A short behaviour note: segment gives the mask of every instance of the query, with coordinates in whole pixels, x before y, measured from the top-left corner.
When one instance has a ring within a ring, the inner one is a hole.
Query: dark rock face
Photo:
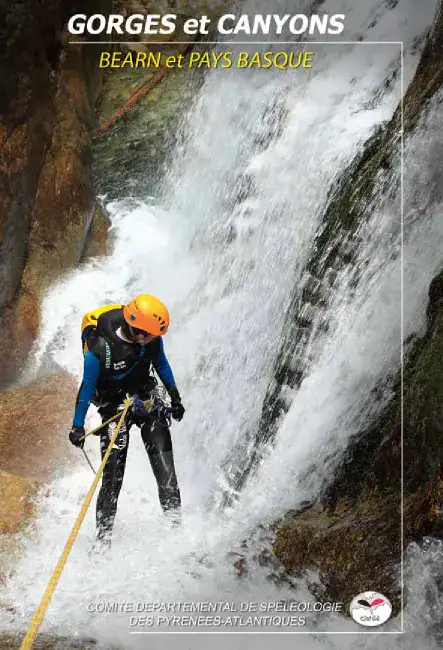
[[[426,332],[420,340],[406,342],[407,358],[402,381],[399,373],[394,383],[391,400],[376,421],[352,440],[331,484],[327,487],[318,502],[300,512],[288,512],[276,535],[275,551],[290,573],[312,566],[319,571],[322,585],[317,587],[326,597],[350,600],[355,594],[370,588],[387,594],[398,612],[400,600],[398,573],[402,547],[427,535],[443,536],[443,365],[443,270],[434,278],[429,289]],[[320,246],[320,251],[332,250],[333,257],[325,263],[325,256],[320,254],[314,261],[316,284],[310,294],[316,307],[320,304],[324,269],[343,262],[342,248],[337,238],[340,214],[348,216],[343,230],[352,232],[374,199],[374,180],[381,171],[386,173],[397,148],[400,113],[398,109],[392,120],[369,141],[364,151],[346,172],[326,211],[324,232],[319,237],[329,242],[338,241],[338,247]],[[426,114],[429,101],[442,86],[443,11],[440,5],[433,29],[424,50],[416,75],[407,92],[405,100],[405,130],[412,132],[419,118]],[[425,203],[408,207],[413,216],[423,216],[427,209],[441,203],[441,167],[436,161],[427,183]],[[400,522],[403,492],[404,537],[402,542]],[[284,364],[280,369],[283,381],[292,380],[284,373]],[[404,476],[400,475],[403,452]]]
[[[278,427],[278,418],[286,412],[287,406],[281,395],[283,386],[297,389],[305,376],[308,350],[314,328],[325,333],[328,328],[326,306],[330,289],[340,269],[352,263],[359,246],[359,239],[355,234],[359,226],[379,203],[381,195],[385,200],[394,197],[400,185],[400,166],[392,162],[400,155],[401,135],[401,111],[399,106],[390,122],[380,126],[342,175],[339,181],[331,190],[321,226],[312,247],[310,259],[300,285],[294,289],[293,296],[287,312],[280,349],[275,362],[274,380],[270,385],[264,402],[261,421],[256,436],[255,453],[251,460],[249,469],[253,469],[261,457],[262,448],[273,438]],[[404,129],[406,134],[412,132],[423,109],[443,84],[442,50],[443,46],[443,5],[440,5],[414,78],[406,93],[404,104]],[[441,194],[441,172],[437,168],[434,187],[428,189],[436,201]]]
[[[54,27],[58,17],[51,6],[47,14],[47,24],[44,28],[42,12],[36,11],[35,24],[31,12],[38,7],[32,6],[27,9],[25,3],[5,3],[0,10],[0,23],[5,26],[0,43],[0,109],[2,152],[0,187],[1,205],[0,220],[2,253],[0,271],[0,308],[11,301],[18,290],[27,252],[26,240],[29,229],[30,211],[46,149],[49,145],[54,122],[54,111],[51,105],[52,85],[50,74],[54,62],[47,59],[48,54],[56,58],[60,40],[55,37]],[[31,120],[37,112],[42,114],[37,123]]]
[[[0,24],[5,26],[0,36],[0,140],[2,144],[0,157],[0,309],[5,342],[0,347],[1,366],[0,387],[13,379],[35,336],[39,323],[39,306],[42,294],[56,276],[79,263],[88,236],[95,200],[90,174],[91,158],[89,132],[92,126],[92,107],[101,85],[94,47],[84,48],[67,44],[67,34],[63,32],[65,22],[71,14],[84,8],[82,2],[42,1],[33,0],[29,2],[2,2],[0,9]],[[111,0],[96,0],[94,10],[106,12],[111,8]]]
[[[399,376],[391,404],[373,426],[353,443],[334,481],[320,501],[302,513],[289,512],[276,535],[275,552],[290,572],[313,566],[320,571],[322,587],[327,597],[351,600],[354,595],[369,588],[388,594],[398,612],[400,594],[397,576],[401,555],[401,460],[402,440],[401,385]],[[404,474],[403,481],[404,545],[427,536],[443,536],[443,370],[441,362],[443,351],[443,271],[431,284],[428,310],[428,328],[424,337],[415,344],[404,372],[403,428]]]

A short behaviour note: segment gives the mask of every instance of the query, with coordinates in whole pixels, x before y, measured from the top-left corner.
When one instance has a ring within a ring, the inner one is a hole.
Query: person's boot
[[[111,549],[112,545],[111,536],[109,535],[101,536],[97,534],[96,538],[88,554],[90,556],[102,556],[107,554]]]
[[[174,508],[164,508],[163,510],[165,517],[171,525],[171,526],[175,528],[180,527],[181,523],[181,507],[176,507]]]

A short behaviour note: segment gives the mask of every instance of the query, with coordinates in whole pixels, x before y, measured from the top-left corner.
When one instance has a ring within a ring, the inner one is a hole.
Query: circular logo
[[[359,624],[365,626],[378,626],[383,624],[390,618],[392,611],[392,606],[390,602],[384,595],[377,592],[367,591],[356,596],[352,601],[350,605],[350,613],[353,619]]]

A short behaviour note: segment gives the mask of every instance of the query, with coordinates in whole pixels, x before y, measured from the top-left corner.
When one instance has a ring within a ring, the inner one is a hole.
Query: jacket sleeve
[[[73,422],[73,426],[84,426],[85,417],[96,388],[99,372],[100,363],[98,358],[89,350],[85,354],[84,363],[83,378],[78,392]]]
[[[177,391],[177,387],[176,384],[171,367],[168,361],[165,353],[163,341],[160,337],[159,344],[159,351],[157,357],[153,357],[153,366],[168,392],[170,393],[171,389]]]

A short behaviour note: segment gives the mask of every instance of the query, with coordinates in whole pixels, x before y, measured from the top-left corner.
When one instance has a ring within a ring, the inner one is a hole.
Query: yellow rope
[[[80,441],[85,439],[87,437],[94,434],[101,429],[111,422],[115,420],[120,417],[121,411],[120,411],[113,416],[94,429],[90,431],[83,436],[79,439]]]
[[[50,603],[54,591],[57,585],[66,562],[92,499],[95,490],[116,439],[132,401],[133,400],[129,399],[125,401],[125,407],[122,412],[121,416],[98,471],[86,496],[78,516],[69,536],[62,553],[50,579],[45,592],[32,620],[28,631],[22,642],[19,650],[29,650],[31,649],[45,613]]]

